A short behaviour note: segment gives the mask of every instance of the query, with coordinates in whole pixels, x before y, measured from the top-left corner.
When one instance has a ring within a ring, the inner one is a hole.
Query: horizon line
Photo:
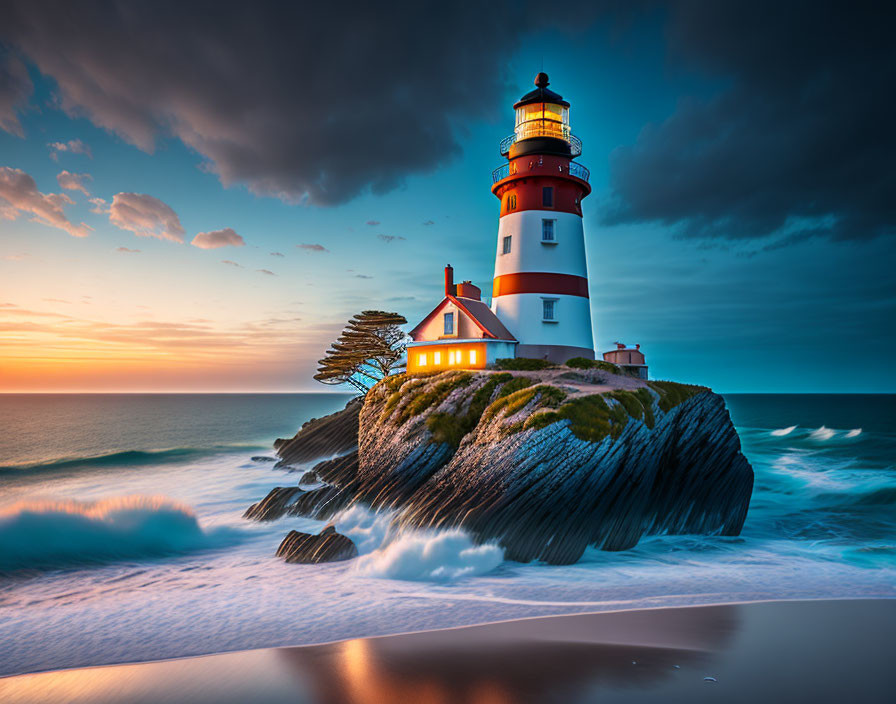
[[[119,390],[115,391],[105,390],[30,390],[4,391],[0,390],[0,396],[13,395],[250,395],[284,395],[307,394],[332,395],[362,395],[352,390],[290,390],[282,391],[260,390],[239,390],[221,391],[199,390]],[[880,391],[800,391],[783,390],[719,391],[714,389],[709,390],[720,395],[730,394],[747,395],[896,395],[896,390]]]

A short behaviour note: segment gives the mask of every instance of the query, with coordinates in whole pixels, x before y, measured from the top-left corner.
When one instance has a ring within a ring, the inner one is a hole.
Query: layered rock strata
[[[561,370],[532,373],[455,372],[389,377],[369,392],[362,406],[347,406],[342,419],[329,417],[329,427],[351,426],[357,417],[358,438],[343,439],[340,447],[358,449],[318,464],[313,471],[326,486],[303,492],[300,487],[279,488],[247,512],[247,517],[269,520],[285,513],[325,519],[354,502],[395,510],[397,524],[421,528],[462,527],[478,541],[498,541],[508,559],[566,564],[576,561],[588,545],[611,551],[631,548],[643,535],[697,533],[736,535],[742,530],[754,478],[722,398],[705,388],[665,382],[646,382],[597,370]],[[291,442],[292,452],[312,452],[303,446],[303,430]],[[321,436],[311,424],[311,437]]]
[[[334,526],[326,526],[318,535],[308,534],[293,530],[284,538],[277,551],[277,556],[284,558],[285,562],[307,564],[348,560],[358,556],[357,548],[349,538],[336,532]]]

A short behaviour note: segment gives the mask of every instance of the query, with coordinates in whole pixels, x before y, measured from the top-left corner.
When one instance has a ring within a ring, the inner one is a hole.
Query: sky
[[[501,164],[498,142],[513,130],[513,105],[543,68],[570,106],[571,130],[581,139],[594,193],[583,204],[596,349],[609,350],[616,340],[643,346],[652,377],[708,385],[721,392],[894,392],[896,205],[896,52],[892,44],[893,11],[878,3],[646,2],[570,4],[554,18],[536,3],[399,3],[328,7],[270,2],[7,2],[0,5],[0,391],[332,391],[312,380],[318,360],[352,314],[370,308],[399,311],[414,325],[441,300],[444,264],[489,291],[496,246],[499,204],[490,191],[492,170]]]

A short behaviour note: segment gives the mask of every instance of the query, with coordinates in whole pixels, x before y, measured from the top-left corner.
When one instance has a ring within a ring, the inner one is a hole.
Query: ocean
[[[323,523],[295,517],[263,524],[243,520],[243,511],[275,487],[295,483],[300,475],[274,467],[272,443],[276,437],[291,437],[304,421],[339,409],[349,397],[337,394],[0,395],[0,675],[91,665],[151,660],[261,647],[298,645],[544,615],[654,607],[789,599],[896,598],[896,395],[725,395],[727,404],[757,478],[742,536],[653,536],[627,552],[588,551],[578,564],[563,567],[507,562],[496,545],[475,546],[462,532],[388,534],[388,517],[355,507],[336,517],[337,528],[354,539],[362,555],[357,561],[322,565],[286,565],[273,554],[288,530],[317,531]]]

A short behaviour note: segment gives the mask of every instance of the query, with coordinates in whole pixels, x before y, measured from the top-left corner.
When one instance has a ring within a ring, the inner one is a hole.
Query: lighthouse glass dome
[[[570,141],[569,108],[560,104],[547,102],[524,104],[516,108],[516,120],[515,133],[517,141],[537,137],[551,137]]]

